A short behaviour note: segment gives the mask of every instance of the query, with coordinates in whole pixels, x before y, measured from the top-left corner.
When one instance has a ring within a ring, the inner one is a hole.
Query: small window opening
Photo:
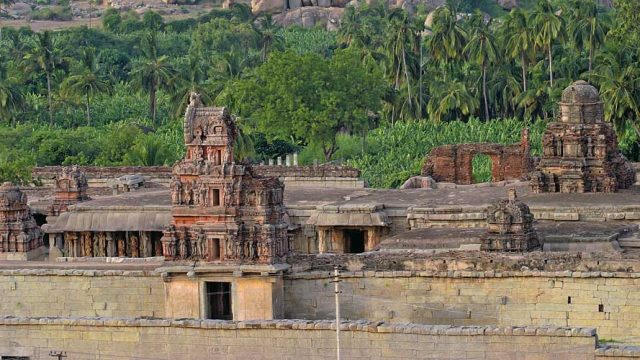
[[[567,299],[567,303],[570,304],[572,303],[572,299],[570,295]]]
[[[206,296],[207,318],[212,319],[231,320],[233,319],[231,298],[231,283],[227,282],[205,282],[206,290]]]
[[[214,261],[216,260],[220,260],[220,239],[212,239],[210,249],[210,260]]]
[[[214,206],[219,206],[220,204],[220,190],[218,189],[212,189],[211,200],[211,205]]]
[[[599,304],[598,307],[598,311],[600,312],[604,312],[604,306],[603,304]]]

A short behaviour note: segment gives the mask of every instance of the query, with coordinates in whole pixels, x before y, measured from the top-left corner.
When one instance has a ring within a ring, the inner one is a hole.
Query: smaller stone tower
[[[487,211],[488,232],[481,237],[482,242],[481,246],[481,250],[490,251],[529,251],[539,247],[537,235],[532,225],[533,221],[533,217],[527,205],[518,199],[515,189],[509,189],[508,194],[508,199],[499,201],[490,206]]]
[[[88,186],[87,179],[84,173],[75,165],[68,167],[63,167],[61,173],[57,175],[55,182],[56,190],[54,202],[49,209],[49,215],[57,216],[66,210],[69,206],[89,199],[86,193]]]
[[[620,188],[626,188],[634,183],[635,174],[630,164],[618,150],[616,135],[610,123],[604,122],[602,104],[597,89],[584,81],[576,81],[563,91],[561,102],[559,103],[560,113],[558,121],[549,124],[542,138],[543,153],[536,171],[530,174],[532,191],[536,193],[549,192],[575,193],[592,192],[613,192]]]
[[[29,253],[37,249],[43,245],[42,235],[33,217],[27,204],[27,196],[17,186],[13,186],[11,183],[5,182],[0,187],[0,259],[28,260]]]

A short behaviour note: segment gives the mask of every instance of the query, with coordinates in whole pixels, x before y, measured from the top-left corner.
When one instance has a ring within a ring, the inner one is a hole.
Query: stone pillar
[[[116,243],[115,238],[113,233],[107,231],[106,236],[106,251],[107,257],[114,257],[117,255],[116,252]]]
[[[298,153],[294,153],[293,156],[293,166],[297,166],[299,165],[298,162]]]
[[[291,165],[291,158],[289,154],[287,154],[285,158],[285,163],[287,167],[290,167]]]
[[[274,164],[274,159],[269,158],[271,159],[268,160],[268,164],[269,166],[273,166]]]
[[[282,166],[283,165],[282,161],[282,157],[280,156],[278,156],[277,159],[277,164],[278,166]]]

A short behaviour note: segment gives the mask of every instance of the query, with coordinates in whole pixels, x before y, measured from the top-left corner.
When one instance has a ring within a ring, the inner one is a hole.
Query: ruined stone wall
[[[257,165],[251,167],[255,175],[267,177],[277,177],[284,182],[286,186],[294,187],[299,186],[333,188],[365,188],[365,182],[359,178],[360,174],[359,170],[351,167],[343,166],[297,166]],[[168,186],[171,178],[172,168],[164,166],[134,166],[114,167],[80,166],[80,170],[86,174],[90,187],[108,187],[107,180],[130,174],[140,174],[148,181]],[[34,167],[32,171],[32,178],[41,182],[46,186],[54,186],[54,179],[62,170],[63,166],[47,166],[43,167]]]
[[[569,271],[551,272],[529,271],[482,272],[462,271],[426,272],[406,271],[366,271],[345,273],[341,285],[341,315],[348,319],[382,320],[397,323],[410,322],[426,324],[477,325],[520,325],[591,326],[597,328],[599,337],[640,344],[640,273],[575,272]],[[285,318],[331,319],[334,315],[334,296],[330,272],[289,275],[285,280]]]
[[[162,317],[165,313],[163,283],[159,275],[153,275],[140,271],[100,270],[0,270],[0,290],[2,297],[0,304],[0,315],[25,316],[103,316],[135,317],[148,316]]]
[[[28,356],[34,359],[48,358],[49,351],[65,350],[69,359],[105,359],[128,358],[151,359],[210,359],[214,358],[237,359],[335,359],[335,331],[331,330],[332,323],[328,321],[270,321],[232,322],[209,320],[132,320],[97,318],[92,319],[56,318],[43,319],[15,318],[0,318],[0,356]],[[407,324],[401,326],[362,322],[343,322],[341,326],[341,355],[347,359],[526,359],[552,359],[581,360],[596,359],[596,338],[594,329],[549,328],[444,327]]]
[[[165,166],[116,166],[112,167],[88,166],[79,166],[79,169],[87,175],[88,180],[105,179],[110,179],[119,177],[124,175],[137,174],[141,174],[147,178],[160,179],[167,179],[167,182],[171,177],[171,167]],[[32,170],[32,178],[41,180],[46,183],[47,180],[55,179],[56,176],[62,172],[63,166],[45,166],[43,167],[34,167]]]

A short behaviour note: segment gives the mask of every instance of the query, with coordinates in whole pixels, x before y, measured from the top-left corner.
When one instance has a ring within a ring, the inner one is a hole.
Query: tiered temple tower
[[[236,264],[272,264],[288,254],[287,225],[284,220],[285,210],[283,204],[284,185],[276,178],[261,178],[253,175],[250,166],[235,163],[233,150],[237,132],[234,121],[225,108],[202,107],[198,96],[193,93],[185,114],[184,131],[186,150],[185,158],[174,166],[171,185],[172,207],[172,223],[165,230],[162,240],[164,257],[168,260],[187,259]]]
[[[34,219],[27,204],[27,196],[17,186],[13,186],[11,183],[5,182],[0,187],[0,259],[6,259],[25,260],[29,259],[29,254],[38,249],[43,245],[43,241],[41,232]]]
[[[603,121],[603,104],[596,89],[584,81],[576,81],[562,92],[559,120],[548,125],[543,137],[543,154],[536,171],[531,174],[531,190],[536,193],[547,192],[579,193],[588,192],[614,192],[620,188],[626,188],[633,184],[635,174],[630,164],[618,150],[616,136],[611,124]]]

